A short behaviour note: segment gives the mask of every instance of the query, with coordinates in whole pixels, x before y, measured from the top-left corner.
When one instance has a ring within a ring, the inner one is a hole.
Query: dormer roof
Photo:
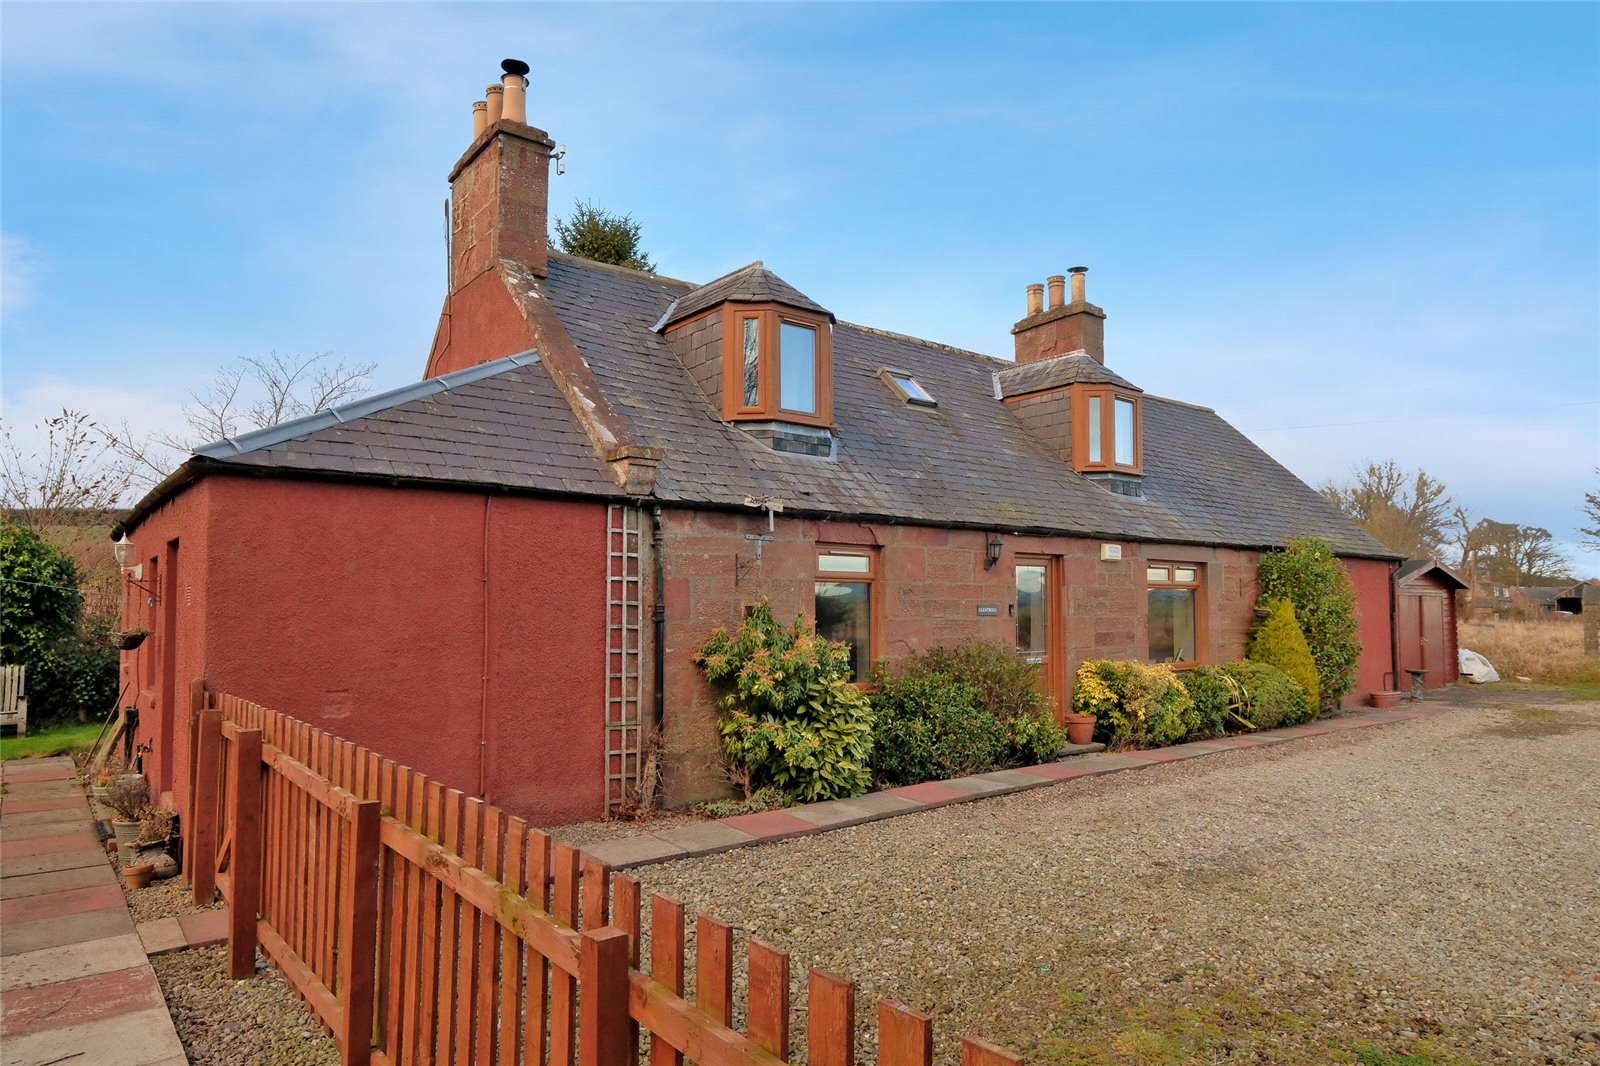
[[[1143,391],[1105,366],[1082,349],[1070,353],[1032,362],[1019,364],[997,371],[995,376],[999,397],[1003,399],[1079,384],[1105,384],[1136,392]]]
[[[664,330],[676,323],[708,309],[729,302],[754,303],[773,303],[825,315],[832,321],[835,316],[767,268],[762,261],[757,260],[687,292],[673,302],[662,318],[657,329]]]

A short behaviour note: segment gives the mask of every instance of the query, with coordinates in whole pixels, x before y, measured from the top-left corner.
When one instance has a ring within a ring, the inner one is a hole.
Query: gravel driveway
[[[1534,695],[1523,704],[1476,705],[1434,717],[1061,785],[769,846],[637,870],[647,888],[677,896],[795,954],[795,975],[814,965],[854,976],[861,984],[859,1016],[870,1020],[874,996],[892,996],[935,1015],[945,1061],[959,1032],[992,1038],[1040,1063],[1349,1063],[1421,1065],[1468,1062],[1596,1063],[1600,1051],[1600,703],[1553,702]]]

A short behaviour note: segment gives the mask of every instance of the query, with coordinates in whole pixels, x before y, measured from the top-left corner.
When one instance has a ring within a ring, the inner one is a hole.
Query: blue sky
[[[1087,263],[1090,298],[1107,309],[1107,363],[1151,392],[1213,406],[1313,484],[1387,456],[1437,475],[1478,515],[1543,525],[1571,543],[1600,444],[1600,5],[951,5],[5,5],[1,11],[4,415],[15,428],[64,405],[158,429],[218,365],[248,354],[321,351],[376,363],[379,388],[419,378],[442,296],[444,176],[469,139],[470,105],[507,55],[530,61],[529,119],[569,146],[567,175],[552,181],[556,214],[583,198],[636,215],[663,273],[702,281],[757,257],[843,318],[1006,356],[1027,283]]]

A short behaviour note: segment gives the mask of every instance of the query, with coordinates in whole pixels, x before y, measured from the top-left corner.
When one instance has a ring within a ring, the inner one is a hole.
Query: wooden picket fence
[[[229,977],[253,977],[258,944],[334,1037],[344,1063],[393,1066],[571,1066],[666,1066],[782,1066],[791,1058],[791,975],[789,954],[748,939],[744,1032],[735,1029],[735,929],[705,913],[694,917],[693,1002],[687,999],[686,908],[667,896],[651,894],[649,935],[642,926],[641,885],[502,811],[293,718],[232,696],[212,694],[198,681],[191,690],[191,804],[184,814],[185,864],[196,902],[209,902],[218,889],[229,904]],[[855,985],[843,977],[813,969],[807,979],[806,1060],[814,1066],[855,1066]],[[934,1051],[931,1019],[885,999],[877,1009],[878,1062],[884,1066],[931,1066]],[[962,1066],[1016,1066],[1022,1060],[969,1037],[961,1045]]]

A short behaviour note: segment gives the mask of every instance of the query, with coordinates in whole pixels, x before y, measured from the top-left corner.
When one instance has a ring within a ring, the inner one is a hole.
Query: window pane
[[[818,581],[815,586],[817,630],[820,636],[852,645],[853,681],[866,680],[871,668],[871,584],[858,582]]]
[[[1180,583],[1194,583],[1197,579],[1197,570],[1193,567],[1176,567],[1174,574],[1174,580]]]
[[[1040,565],[1017,565],[1015,578],[1017,603],[1016,616],[1017,629],[1016,644],[1018,653],[1034,661],[1039,661],[1048,651],[1048,594],[1046,586],[1047,567]]]
[[[816,334],[814,329],[785,322],[781,324],[780,373],[780,405],[783,409],[812,414],[816,413]]]
[[[1135,464],[1134,449],[1134,405],[1132,401],[1124,399],[1116,399],[1114,410],[1115,416],[1114,447],[1116,464],[1130,466]]]
[[[1096,396],[1088,398],[1088,458],[1090,462],[1100,462],[1102,458],[1101,435],[1102,422],[1101,407],[1101,398]]]
[[[819,557],[819,571],[864,574],[870,573],[870,560],[866,555],[847,553],[822,553]]]
[[[1147,581],[1154,583],[1163,583],[1169,581],[1169,571],[1168,567],[1162,566],[1151,566],[1147,568]]]
[[[1197,660],[1196,647],[1196,593],[1194,589],[1154,588],[1148,590],[1149,659],[1153,662],[1191,662]]]
[[[743,407],[759,407],[759,320],[755,318],[744,318],[742,322],[743,361],[742,365],[743,381]]]
[[[891,374],[891,378],[906,394],[910,399],[929,403],[933,402],[931,396],[914,378],[905,375]]]

